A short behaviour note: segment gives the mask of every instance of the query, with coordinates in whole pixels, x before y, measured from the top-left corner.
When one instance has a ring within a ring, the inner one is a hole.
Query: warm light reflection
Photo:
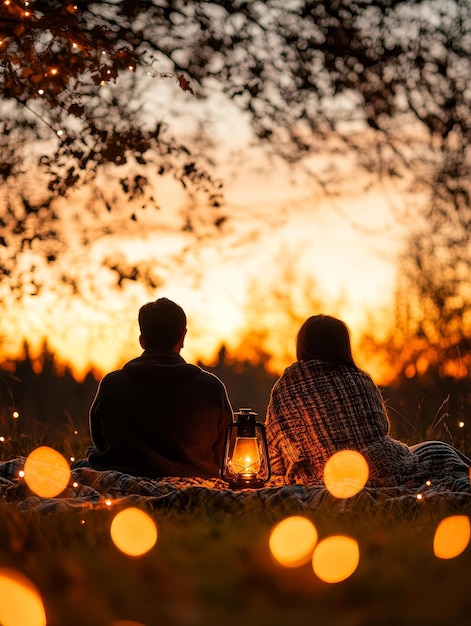
[[[358,567],[359,559],[359,549],[357,541],[350,537],[338,535],[339,536],[330,536],[318,543],[314,551],[312,562],[314,573],[323,581],[329,583],[338,583],[350,577]]]
[[[338,498],[348,498],[357,494],[365,485],[368,479],[369,473],[368,465],[362,454],[353,450],[342,450],[331,456],[327,462],[324,469],[324,479],[325,485],[331,494]]]
[[[231,467],[234,473],[241,476],[246,477],[254,476],[260,471],[261,463],[258,445],[257,437],[237,437],[235,442],[234,449],[231,459]]]
[[[153,548],[157,540],[157,526],[151,517],[141,509],[131,507],[119,512],[114,518],[111,524],[110,531],[111,537],[117,548],[127,555],[132,556],[140,556],[146,553]]]
[[[12,569],[4,568],[0,568],[0,622],[2,626],[46,626],[46,616],[44,606],[39,592],[27,577]]]
[[[121,620],[117,621],[113,621],[110,626],[146,626],[140,622],[125,620]]]
[[[70,478],[70,468],[65,458],[57,451],[47,446],[41,446],[32,451],[27,458],[24,465],[24,479],[30,489],[36,494],[45,498],[55,497],[61,493],[68,485]]]
[[[443,519],[438,525],[435,532],[433,543],[433,549],[436,557],[444,559],[450,559],[454,558],[463,552],[467,547],[469,543],[471,534],[471,527],[469,518],[464,515],[454,515]]]
[[[293,516],[285,519],[276,524],[271,532],[269,540],[269,545],[271,553],[276,560],[282,565],[286,567],[297,567],[307,563],[310,559],[315,545],[317,541],[318,533],[313,523],[309,520],[301,516]]]

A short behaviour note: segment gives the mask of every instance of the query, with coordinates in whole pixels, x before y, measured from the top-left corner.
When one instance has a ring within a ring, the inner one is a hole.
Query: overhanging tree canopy
[[[104,2],[0,0],[0,92],[2,99],[0,175],[6,185],[32,163],[46,175],[51,195],[63,195],[81,183],[90,182],[103,167],[136,167],[136,175],[122,174],[123,193],[142,195],[149,169],[160,174],[171,170],[183,182],[211,184],[205,163],[192,158],[191,146],[172,137],[158,111],[142,113],[147,97],[142,91],[143,82],[163,77],[174,81],[191,98],[205,98],[216,88],[248,114],[256,137],[293,163],[314,152],[354,153],[365,170],[387,176],[407,174],[428,193],[437,193],[431,181],[440,181],[440,192],[455,194],[457,170],[446,167],[448,162],[461,163],[459,171],[467,175],[471,141],[471,4],[466,0],[229,0],[222,2],[174,0],[109,0]],[[11,209],[4,217],[1,244],[8,245],[13,231],[28,233],[31,218],[49,207],[33,205],[24,197],[19,209]],[[52,208],[47,228],[42,218],[42,239],[57,239]],[[219,204],[217,193],[211,200]]]
[[[38,132],[42,123],[49,130],[58,150],[46,162],[48,166],[71,157],[68,173],[55,183],[55,190],[79,181],[80,171],[104,162],[124,163],[131,154],[138,160],[164,143],[164,155],[170,147],[160,133],[161,124],[146,129],[133,98],[132,85],[125,84],[127,97],[123,100],[115,90],[101,90],[99,86],[112,85],[122,76],[141,73],[175,78],[182,89],[205,97],[214,83],[250,115],[257,137],[271,142],[287,159],[296,159],[323,146],[322,142],[340,138],[345,147],[361,148],[357,131],[371,130],[376,150],[363,157],[365,164],[386,163],[394,170],[394,157],[414,158],[405,145],[427,140],[444,148],[450,142],[469,142],[471,95],[466,83],[471,72],[471,8],[467,0],[328,0],[324,1],[274,0],[261,1],[110,0],[105,2],[1,0],[0,9],[0,92],[4,100],[17,104],[13,115],[3,119],[3,134],[10,134],[27,124]],[[6,177],[12,174],[19,165],[4,157],[0,172]],[[410,137],[405,136],[404,122],[415,123]]]

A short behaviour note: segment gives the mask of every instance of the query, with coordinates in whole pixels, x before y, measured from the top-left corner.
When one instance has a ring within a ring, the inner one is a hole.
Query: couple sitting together
[[[322,484],[324,465],[335,452],[349,448],[361,452],[368,463],[371,486],[394,486],[464,474],[468,476],[471,460],[446,442],[431,441],[409,446],[389,436],[389,421],[381,394],[369,375],[356,366],[352,355],[348,328],[342,321],[329,316],[317,315],[306,319],[297,336],[297,361],[287,368],[272,389],[265,422],[272,475],[282,477],[287,484]],[[90,410],[90,431],[92,444],[87,453],[87,462],[79,463],[99,470],[112,469],[141,477],[191,477],[218,478],[227,429],[234,417],[224,384],[214,375],[186,362],[180,355],[186,333],[186,317],[182,308],[167,298],[160,298],[141,307],[138,317],[142,355],[125,364],[122,369],[107,374],[100,383]]]

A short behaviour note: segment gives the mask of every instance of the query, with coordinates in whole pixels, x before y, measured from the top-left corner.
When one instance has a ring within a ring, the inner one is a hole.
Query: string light
[[[130,507],[119,512],[112,521],[110,528],[110,532],[111,538],[116,547],[128,556],[137,557],[141,556],[150,551],[154,546],[157,540],[158,534],[157,526],[151,517],[147,513],[140,509],[134,507]]]
[[[358,543],[354,538],[340,535],[335,535],[323,539],[315,548],[312,559],[312,566],[315,574],[323,581],[327,583],[336,583],[344,581],[352,575],[358,567],[360,556]]]
[[[18,411],[14,411],[12,415],[13,419],[18,419],[19,417],[19,413]]]
[[[298,567],[308,562],[312,557],[313,549],[317,542],[318,536],[317,530],[312,522],[305,517],[296,515],[283,519],[275,525],[270,534],[269,543],[270,552],[277,562],[286,567]]]
[[[427,485],[425,486],[430,486],[432,485],[432,481],[431,480],[427,480],[425,484]]]
[[[0,442],[4,442],[5,440],[4,436],[0,436]]]
[[[20,470],[18,474],[19,477],[22,478],[24,477],[24,470]]]
[[[71,462],[74,462],[75,461],[75,457],[73,456],[71,456],[70,459]]]
[[[58,73],[58,72],[57,68],[52,68],[50,71],[51,74],[53,75],[57,75]]]
[[[43,95],[44,94],[44,90],[43,89],[39,89],[38,92],[39,95]]]
[[[72,486],[75,488],[79,487],[78,486],[78,482],[74,481],[76,482],[73,482]]]
[[[105,502],[106,506],[108,506],[108,507],[112,505],[112,503],[111,499],[106,499]]]
[[[62,492],[68,486],[70,479],[70,468],[65,458],[58,452],[54,449],[47,446],[40,446],[31,452],[25,460],[24,469],[24,479],[29,488],[37,495],[43,498],[54,498]]]
[[[466,425],[465,424],[463,421],[459,421],[458,423],[458,427],[461,428],[462,428]]]
[[[471,535],[471,524],[468,515],[451,515],[441,520],[436,529],[433,541],[433,550],[436,557],[443,559],[451,559],[461,554],[467,547],[470,541]]]
[[[423,499],[423,495],[422,493],[418,493],[416,496],[417,501],[418,500],[422,500]]]
[[[61,129],[59,129],[56,134],[60,137],[63,135],[64,131]]]
[[[0,570],[0,594],[2,598],[0,609],[0,622],[6,626],[13,624],[16,626],[24,625],[33,626],[44,626],[47,620],[44,605],[40,593],[31,580],[16,570],[2,567]]]

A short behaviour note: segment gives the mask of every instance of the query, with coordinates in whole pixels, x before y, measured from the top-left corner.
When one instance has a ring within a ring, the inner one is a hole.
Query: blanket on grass
[[[456,477],[421,485],[398,487],[365,487],[354,497],[339,499],[330,494],[324,484],[303,485],[299,484],[287,485],[280,479],[272,479],[263,489],[230,490],[223,481],[194,478],[174,478],[152,479],[132,476],[111,470],[102,471],[86,468],[73,469],[68,486],[56,498],[42,498],[32,492],[22,477],[25,458],[19,457],[0,464],[0,504],[13,506],[19,511],[53,511],[101,508],[116,504],[129,505],[143,505],[153,509],[180,512],[194,512],[199,509],[215,515],[253,513],[280,515],[299,514],[318,511],[340,514],[348,512],[391,513],[406,513],[410,519],[425,509],[434,517],[455,513],[471,514],[471,481],[468,476]]]

